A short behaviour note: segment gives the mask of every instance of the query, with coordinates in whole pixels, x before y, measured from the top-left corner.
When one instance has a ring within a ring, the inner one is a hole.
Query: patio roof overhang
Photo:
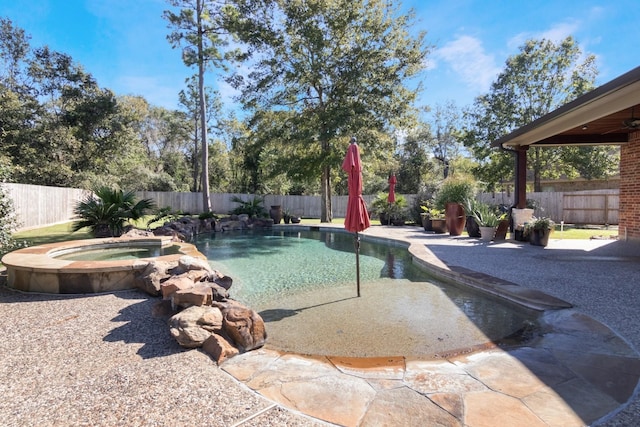
[[[628,143],[630,133],[640,129],[640,67],[638,67],[603,85],[525,126],[522,127],[495,141],[491,145],[497,147],[581,145],[619,145]],[[637,127],[628,126],[630,119],[637,119]]]

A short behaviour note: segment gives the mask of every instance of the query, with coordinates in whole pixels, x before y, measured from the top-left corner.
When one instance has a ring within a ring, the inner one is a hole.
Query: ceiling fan
[[[632,109],[631,113],[631,117],[628,119],[623,120],[623,124],[624,128],[631,129],[639,129],[640,127],[640,118],[636,118],[634,115],[634,111],[635,105]]]

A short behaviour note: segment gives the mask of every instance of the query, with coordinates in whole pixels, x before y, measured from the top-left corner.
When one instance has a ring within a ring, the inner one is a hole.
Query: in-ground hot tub
[[[48,244],[17,250],[7,254],[1,259],[7,270],[7,283],[9,287],[28,292],[59,293],[64,294],[95,293],[134,288],[135,275],[146,267],[151,259],[161,261],[176,261],[181,257],[186,255],[202,259],[207,259],[194,245],[180,242],[173,242],[170,237],[154,237],[150,238],[115,238],[80,240]],[[149,254],[160,253],[171,246],[170,254],[129,259],[95,260],[67,259],[92,251],[121,249],[125,251],[134,248],[150,248]]]

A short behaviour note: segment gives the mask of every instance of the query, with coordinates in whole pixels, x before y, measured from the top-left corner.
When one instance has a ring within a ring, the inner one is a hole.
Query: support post
[[[515,152],[516,171],[515,178],[515,202],[514,204],[516,208],[521,209],[526,208],[526,188],[527,156],[526,156],[529,145],[517,146]]]

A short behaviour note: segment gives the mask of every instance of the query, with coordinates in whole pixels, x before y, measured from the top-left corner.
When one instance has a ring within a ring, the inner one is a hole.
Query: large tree
[[[22,81],[23,70],[25,61],[30,50],[29,40],[30,38],[22,29],[14,26],[11,20],[0,17],[0,57],[3,61],[0,61],[0,79],[8,89],[15,92],[19,92]]]
[[[459,135],[460,119],[460,114],[454,102],[450,100],[441,104],[437,104],[433,111],[431,123],[432,134],[431,145],[434,158],[441,163],[442,171],[442,178],[446,179],[450,173],[452,161],[459,155],[460,149]]]
[[[227,1],[201,0],[167,0],[171,5],[180,9],[177,13],[171,10],[164,11],[164,16],[168,21],[172,31],[167,37],[173,48],[182,47],[184,63],[188,66],[197,66],[198,72],[198,93],[200,124],[202,185],[203,201],[203,212],[211,211],[209,182],[207,126],[207,105],[205,89],[205,70],[209,67],[223,67],[224,57],[221,48],[227,45],[226,34],[222,17]]]
[[[429,178],[434,178],[434,163],[430,157],[429,143],[432,138],[430,126],[426,123],[422,123],[406,135],[396,154],[399,164],[398,170],[396,174],[397,178],[397,185],[396,189],[397,193],[414,194],[420,192]]]
[[[597,74],[594,55],[584,55],[575,40],[570,36],[558,43],[548,40],[529,40],[522,45],[519,53],[507,59],[503,70],[491,86],[490,92],[477,98],[471,108],[466,112],[467,124],[464,135],[464,143],[472,152],[478,162],[476,175],[492,189],[502,180],[510,180],[513,176],[513,155],[490,147],[491,142],[508,133],[531,122],[592,89]],[[541,178],[553,178],[563,174],[570,175],[576,171],[575,165],[585,169],[585,158],[594,162],[611,162],[612,158],[606,154],[607,149],[591,148],[568,149],[558,148],[532,148],[528,155],[528,168],[533,171],[535,191],[541,191]],[[602,169],[602,165],[593,163],[586,168],[595,172]],[[585,151],[595,151],[605,155],[584,155]]]
[[[413,14],[402,15],[388,0],[237,0],[230,14],[235,34],[249,48],[245,51],[251,55],[251,72],[246,76],[237,75],[231,80],[242,93],[241,100],[246,108],[264,118],[266,111],[278,112],[278,120],[270,125],[280,128],[261,134],[271,136],[273,144],[277,141],[288,161],[287,173],[299,173],[309,178],[304,171],[312,168],[320,179],[322,202],[321,221],[330,222],[332,218],[331,205],[332,176],[343,158],[351,134],[357,135],[365,155],[392,155],[393,141],[390,136],[393,126],[400,126],[409,113],[417,91],[408,87],[408,79],[421,70],[427,53],[423,33],[413,36],[409,34]]]
[[[193,76],[186,81],[186,88],[179,92],[179,102],[186,115],[188,120],[192,123],[191,130],[191,138],[193,143],[193,147],[190,158],[191,162],[193,185],[191,190],[195,192],[202,191],[202,178],[205,174],[199,173],[200,168],[198,163],[200,158],[199,139],[201,124],[199,87],[198,76]],[[222,104],[218,92],[207,86],[205,89],[207,140],[211,134],[219,136],[223,134],[227,126],[227,122],[222,115]],[[215,162],[219,161],[215,155],[211,156],[211,143],[208,143],[209,151],[208,156],[209,172],[216,170],[216,166],[212,165],[212,157]],[[215,184],[209,184],[218,190],[220,188],[216,182]],[[210,182],[212,177],[218,178],[210,173],[208,175]],[[220,153],[219,149],[216,149],[216,153]]]

